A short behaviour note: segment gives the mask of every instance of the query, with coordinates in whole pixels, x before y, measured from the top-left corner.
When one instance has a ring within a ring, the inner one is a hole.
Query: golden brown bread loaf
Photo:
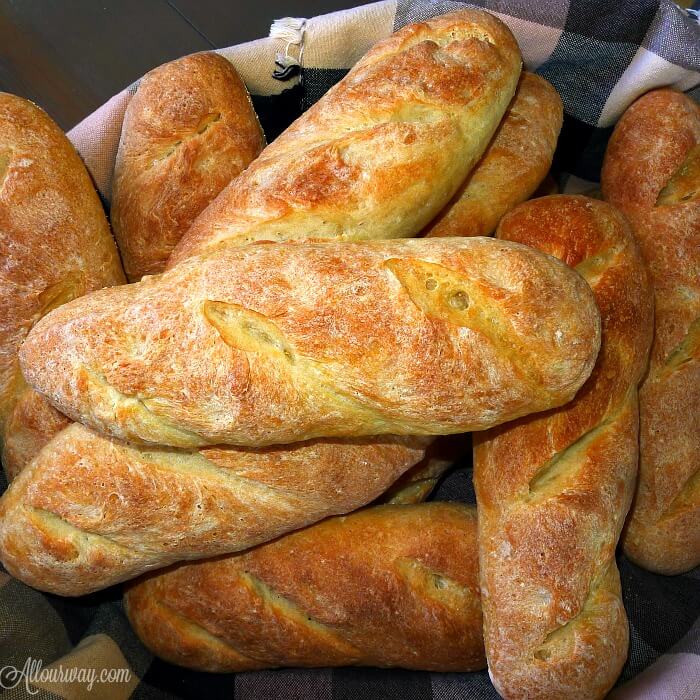
[[[477,164],[443,211],[428,226],[425,231],[427,236],[479,236],[493,233],[500,219],[517,204],[529,198],[538,187],[549,171],[563,120],[563,104],[555,88],[546,80],[532,73],[523,72],[513,99],[488,147]]]
[[[0,559],[11,575],[40,590],[71,596],[88,593],[181,560],[201,558],[239,551],[336,514],[352,511],[375,500],[404,472],[422,459],[429,439],[388,437],[351,441],[319,440],[272,448],[250,449],[213,447],[191,452],[151,448],[135,448],[101,436],[75,423],[52,440],[10,486],[0,501]]]
[[[230,62],[215,53],[201,53],[184,57],[154,69],[143,78],[125,113],[114,175],[111,219],[127,276],[132,281],[140,279],[143,275],[161,273],[173,248],[198,215],[230,181],[249,165],[264,146],[264,137],[245,86]]]
[[[50,437],[69,422],[24,384],[16,354],[25,337],[35,322],[53,308],[88,291],[124,282],[118,255],[99,199],[88,174],[76,151],[58,126],[37,105],[16,96],[0,92],[0,299],[0,437],[3,447],[2,460],[9,478],[13,477]]]
[[[593,288],[602,316],[602,346],[594,371],[571,403],[539,416],[531,416],[475,436],[475,483],[479,513],[479,540],[485,643],[491,678],[504,699],[591,699],[604,697],[617,678],[628,653],[628,625],[621,597],[615,550],[633,492],[638,460],[638,384],[645,370],[652,334],[653,312],[652,292],[636,242],[624,217],[610,205],[584,197],[560,195],[525,202],[503,218],[496,234],[500,238],[526,243],[558,257],[581,272]]]
[[[566,403],[589,376],[599,345],[599,314],[587,283],[559,261],[524,246],[479,237],[348,243],[274,243],[221,247],[213,254],[191,258],[162,275],[131,285],[104,290],[65,305],[40,321],[27,338],[20,353],[26,379],[71,418],[121,439],[183,447],[225,443],[249,446],[288,443],[320,437],[358,437],[368,435],[438,435],[482,429],[516,417]]]
[[[658,573],[678,574],[700,564],[700,107],[688,97],[665,88],[647,93],[627,110],[616,127],[606,153],[602,175],[602,187],[605,198],[620,208],[629,217],[654,284],[656,326],[649,371],[640,391],[641,447],[640,472],[637,491],[623,539],[624,551],[635,563]]]
[[[461,504],[434,503],[409,506],[378,506],[344,517],[334,518],[241,554],[185,565],[144,578],[131,586],[124,598],[128,616],[141,640],[157,655],[175,664],[208,671],[229,672],[284,666],[328,666],[363,665],[444,671],[470,671],[485,667],[479,594],[475,509]]]
[[[515,91],[521,64],[518,46],[507,27],[496,18],[480,10],[463,10],[409,25],[376,45],[339,83],[264,150],[247,171],[233,181],[198,218],[176,248],[170,260],[171,266],[226,239],[240,244],[258,240],[287,240],[311,237],[350,240],[414,237],[446,204],[484,151]]]

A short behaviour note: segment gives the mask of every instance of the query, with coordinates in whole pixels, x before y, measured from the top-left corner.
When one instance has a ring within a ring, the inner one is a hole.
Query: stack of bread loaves
[[[335,87],[267,147],[242,81],[227,61],[213,54],[193,55],[157,69],[143,79],[126,113],[115,169],[111,223],[130,285],[125,285],[114,242],[87,173],[67,140],[43,112],[20,98],[0,94],[0,282],[6,302],[0,310],[0,422],[5,470],[13,482],[0,500],[0,559],[11,575],[43,591],[74,597],[143,575],[128,585],[125,602],[132,625],[147,647],[166,660],[198,670],[237,671],[279,666],[376,665],[442,671],[488,670],[503,698],[601,698],[612,688],[627,655],[628,634],[614,554],[636,488],[641,380],[642,477],[624,546],[641,565],[672,573],[700,562],[698,451],[698,263],[700,114],[682,95],[666,90],[639,100],[656,100],[657,138],[644,133],[645,120],[626,115],[612,141],[602,188],[611,204],[579,196],[553,195],[528,201],[550,169],[562,120],[562,102],[547,81],[522,71],[519,48],[503,23],[483,11],[463,10],[406,27],[374,47]],[[474,430],[477,509],[457,504],[421,503]],[[673,438],[679,413],[686,422],[672,459],[663,445]],[[647,145],[655,166],[640,175],[633,167]],[[654,543],[671,528],[679,546],[663,551]],[[657,245],[653,220],[667,229],[664,247]],[[659,327],[647,376],[655,309]]]

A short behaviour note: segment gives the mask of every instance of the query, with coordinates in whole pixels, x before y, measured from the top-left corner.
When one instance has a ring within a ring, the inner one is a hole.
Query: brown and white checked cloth
[[[530,3],[519,0],[483,0],[477,3],[419,0],[385,1],[312,19],[281,22],[273,37],[219,50],[239,70],[251,92],[269,141],[336,82],[377,41],[402,25],[469,4],[487,8],[509,24],[521,46],[527,67],[549,79],[562,95],[567,115],[554,164],[567,191],[583,191],[596,185],[605,144],[616,119],[637,96],[656,86],[671,85],[696,97],[700,94],[700,31],[694,11],[685,12],[668,0],[642,0],[612,3],[608,0],[546,0]],[[3,698],[104,698],[108,700],[186,698],[301,699],[399,698],[407,700],[497,699],[486,672],[467,674],[438,674],[372,669],[281,670],[216,676],[179,669],[153,658],[135,638],[125,617],[118,587],[77,600],[41,594],[0,572],[0,692]],[[618,700],[700,700],[700,569],[671,579],[645,572],[621,557],[619,561],[625,603],[631,623],[631,655],[611,699]],[[124,111],[137,86],[132,84],[71,130],[69,135],[84,158],[105,201],[109,204],[112,172]],[[448,475],[434,497],[440,500],[474,501],[469,460]],[[301,73],[283,82],[272,77],[278,53],[301,65]],[[95,671],[92,684],[85,673]]]

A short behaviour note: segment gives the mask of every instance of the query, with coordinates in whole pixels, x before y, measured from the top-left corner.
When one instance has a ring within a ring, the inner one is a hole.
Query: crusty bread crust
[[[476,236],[492,234],[503,216],[515,206],[530,197],[544,179],[550,169],[563,119],[563,104],[556,90],[548,81],[532,73],[523,72],[514,97],[488,147],[477,164],[445,208],[428,226],[425,232],[427,236]]]
[[[639,483],[623,541],[625,553],[638,564],[657,573],[677,575],[700,564],[700,107],[687,96],[669,89],[655,90],[638,99],[622,116],[608,145],[602,175],[602,187],[605,198],[620,208],[629,217],[655,287],[656,326],[649,371],[640,393],[641,429],[641,455]]]
[[[264,137],[245,86],[230,62],[215,53],[198,53],[181,58],[154,69],[143,78],[125,113],[114,176],[111,219],[128,279],[134,282],[144,275],[161,273],[174,247],[195,219],[229,182],[249,165],[264,146]]]
[[[422,459],[429,439],[392,437],[350,441],[320,440],[269,448],[253,449],[213,447],[191,452],[164,449],[131,447],[99,435],[75,423],[52,440],[10,486],[0,501],[0,557],[9,573],[35,588],[68,596],[85,594],[177,561],[207,557],[245,549],[332,515],[352,511],[373,501],[410,467]]]
[[[19,97],[0,92],[0,299],[0,431],[3,448],[2,460],[9,477],[13,477],[56,430],[68,422],[42,399],[33,395],[22,378],[17,357],[18,349],[34,323],[53,308],[86,292],[125,281],[117,252],[97,193],[79,156],[60,128],[37,106]]]
[[[283,666],[326,666],[365,665],[441,671],[470,671],[485,667],[479,594],[475,509],[458,504],[434,503],[410,506],[377,506],[345,517],[335,518],[238,555],[184,565],[145,578],[132,585],[124,598],[129,618],[142,641],[157,655],[173,663],[200,670],[228,672]]]
[[[286,240],[312,237],[346,240],[384,239],[415,236],[447,203],[482,154],[497,127],[515,91],[521,65],[520,51],[511,33],[501,21],[480,10],[459,11],[407,26],[379,43],[317,103],[277,138],[241,176],[235,179],[197,219],[170,257],[170,267],[225,240],[240,244],[258,240]]]
[[[255,447],[323,437],[357,437],[382,434],[435,435],[477,430],[568,402],[590,373],[599,347],[599,315],[588,284],[565,265],[526,246],[483,238],[434,239],[351,243],[271,243],[246,246],[231,245],[182,263],[165,274],[134,284],[100,291],[61,307],[37,324],[21,350],[22,367],[28,381],[71,418],[121,439],[182,447],[224,443]]]
[[[614,553],[633,493],[638,459],[638,386],[646,367],[652,335],[653,306],[651,285],[627,220],[609,204],[579,196],[555,195],[523,203],[502,219],[496,237],[528,244],[559,258],[579,271],[592,287],[601,313],[603,339],[600,354],[590,377],[571,403],[540,416],[530,416],[475,436],[475,480],[479,518],[481,580],[485,625],[485,642],[491,677],[499,693],[506,699],[591,699],[604,697],[615,682],[627,657],[628,629]]]

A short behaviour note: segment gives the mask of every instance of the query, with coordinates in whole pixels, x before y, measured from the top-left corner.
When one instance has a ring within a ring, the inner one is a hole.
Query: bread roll
[[[222,247],[214,254],[192,258],[164,274],[133,285],[104,290],[57,309],[35,327],[20,351],[27,380],[71,418],[123,440],[185,447],[224,443],[248,446],[288,443],[320,437],[355,437],[384,434],[435,435],[476,430],[567,402],[589,375],[599,347],[599,317],[592,294],[583,279],[560,262],[524,246],[486,239],[450,239],[349,243],[276,243]]]
[[[142,80],[126,111],[114,174],[111,219],[128,278],[134,282],[144,275],[161,272],[172,250],[199,213],[258,155],[264,144],[264,137],[244,84],[229,61],[214,53],[199,53],[170,62],[151,71]]]
[[[700,564],[700,107],[685,95],[668,89],[652,91],[635,102],[621,118],[608,145],[602,175],[603,196],[622,210],[630,220],[654,284],[656,326],[649,371],[640,393],[641,429],[641,458],[638,488],[623,541],[625,554],[636,563],[659,574],[678,574]]]
[[[468,236],[491,235],[502,217],[515,206],[530,197],[546,176],[551,165],[563,119],[563,104],[555,88],[546,80],[532,73],[523,72],[514,97],[486,151],[452,199],[438,217],[427,226],[426,236]]]
[[[15,577],[40,590],[70,596],[85,594],[180,560],[201,558],[239,551],[336,514],[352,511],[375,500],[404,472],[422,459],[428,441],[424,438],[394,438],[348,441],[320,440],[273,448],[250,449],[214,447],[192,452],[131,447],[103,437],[75,423],[52,440],[12,484],[0,500],[0,557],[5,568]]]
[[[233,181],[197,219],[170,257],[170,267],[225,240],[241,244],[257,240],[286,240],[312,237],[348,240],[383,239],[414,236],[444,207],[484,151],[515,91],[521,64],[518,46],[507,27],[496,18],[480,10],[463,10],[407,26],[378,44],[340,82],[265,149],[247,171]]]
[[[88,174],[76,151],[61,130],[40,108],[28,101],[10,94],[0,93],[0,299],[0,436],[3,447],[2,460],[9,478],[14,476],[54,432],[67,424],[68,420],[32,392],[25,383],[20,370],[17,355],[20,346],[33,324],[53,308],[88,291],[124,282],[117,252],[99,199]]]
[[[532,416],[475,436],[475,483],[479,513],[479,541],[486,652],[493,684],[504,699],[603,699],[619,675],[628,653],[628,625],[621,597],[619,575],[615,561],[615,549],[633,493],[638,459],[638,413],[637,386],[645,371],[652,332],[652,291],[638,249],[625,218],[610,205],[584,197],[557,195],[523,203],[500,221],[498,238],[528,244],[556,256],[579,271],[592,286],[602,317],[602,347],[593,373],[570,404],[540,416]]]
[[[144,578],[129,588],[124,603],[135,631],[150,650],[167,661],[199,670],[229,672],[284,666],[327,666],[364,665],[442,671],[470,671],[485,667],[479,596],[475,509],[460,504],[434,503],[410,506],[378,506],[344,517],[334,518],[238,555],[185,565]]]

